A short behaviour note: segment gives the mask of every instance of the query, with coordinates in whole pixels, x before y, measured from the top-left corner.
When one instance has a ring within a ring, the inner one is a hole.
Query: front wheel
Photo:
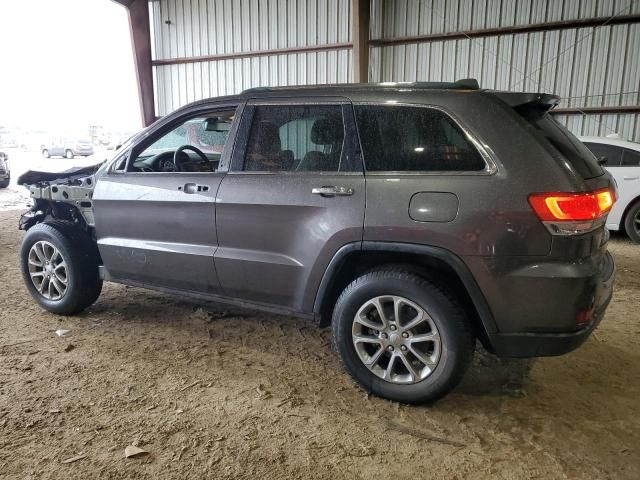
[[[474,352],[475,340],[463,311],[459,304],[434,285],[413,274],[395,269],[384,269],[368,273],[354,280],[342,293],[336,304],[333,315],[333,335],[334,345],[346,370],[360,385],[373,394],[395,401],[414,404],[432,402],[442,397],[458,384],[470,364]]]
[[[68,159],[72,159],[74,158],[74,154],[72,150],[67,149],[65,152],[65,157]]]
[[[75,227],[62,222],[57,222],[52,224],[37,224],[28,230],[22,242],[20,256],[23,279],[30,294],[44,309],[55,314],[70,315],[80,312],[95,302],[101,292],[102,282],[98,273],[98,259],[97,246],[81,231],[77,231]]]
[[[43,149],[42,152],[43,157],[46,158],[50,158],[50,153],[47,149]]]
[[[630,208],[626,215],[625,220],[625,229],[628,236],[636,243],[640,243],[640,201],[638,201]]]

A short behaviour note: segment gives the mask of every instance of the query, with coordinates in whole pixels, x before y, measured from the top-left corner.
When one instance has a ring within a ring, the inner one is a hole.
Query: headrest
[[[281,143],[278,126],[272,122],[266,121],[261,121],[259,125],[257,137],[254,143],[253,149],[256,153],[265,154],[270,154],[279,153],[281,149]]]
[[[342,123],[338,120],[322,118],[315,121],[311,129],[310,138],[313,143],[317,145],[326,145],[340,143],[343,141],[344,133]]]

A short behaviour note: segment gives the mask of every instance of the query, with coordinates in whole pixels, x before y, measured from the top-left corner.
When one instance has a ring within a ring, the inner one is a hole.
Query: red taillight
[[[569,221],[569,222],[594,220],[606,214],[613,206],[615,199],[615,195],[613,191],[609,189],[603,189],[592,192],[580,193],[540,193],[529,195],[529,202],[537,216],[543,221]]]

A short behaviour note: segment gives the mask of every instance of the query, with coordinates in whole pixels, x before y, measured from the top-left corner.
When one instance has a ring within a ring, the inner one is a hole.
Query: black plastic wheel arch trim
[[[465,263],[456,255],[447,249],[432,246],[397,242],[369,241],[348,243],[337,251],[327,267],[320,283],[314,303],[314,317],[319,318],[323,301],[331,285],[334,275],[345,259],[348,254],[354,251],[379,251],[415,254],[435,258],[445,263],[454,270],[467,290],[487,334],[491,334],[498,331],[493,315],[483,293]]]

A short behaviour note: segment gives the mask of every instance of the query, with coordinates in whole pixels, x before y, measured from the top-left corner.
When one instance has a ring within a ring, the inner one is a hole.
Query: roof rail
[[[388,87],[419,87],[427,89],[440,89],[444,90],[451,89],[480,90],[479,82],[473,78],[458,79],[454,82],[435,81],[399,82],[364,83],[362,84],[329,84],[307,85],[275,86],[277,87],[257,87],[246,89],[240,93],[243,94],[269,92],[281,90],[295,90],[315,88],[353,88]]]

